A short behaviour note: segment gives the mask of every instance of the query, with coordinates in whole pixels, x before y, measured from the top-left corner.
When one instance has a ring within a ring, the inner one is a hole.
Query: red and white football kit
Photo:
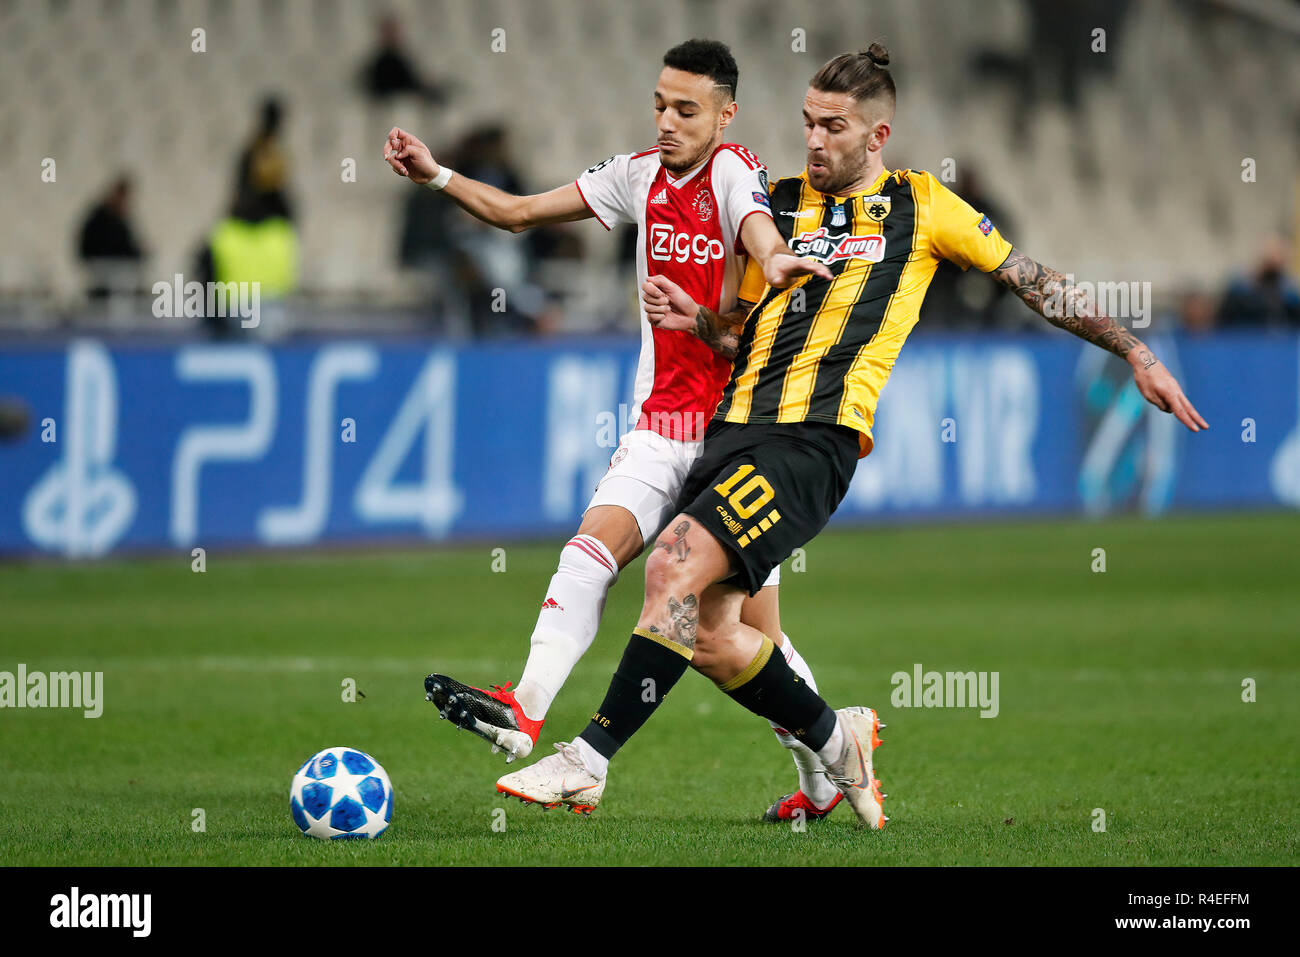
[[[771,217],[765,168],[751,152],[736,144],[721,144],[701,167],[678,179],[662,166],[657,149],[615,156],[583,172],[575,184],[597,220],[608,229],[617,223],[634,223],[638,226],[637,273],[639,287],[650,275],[663,275],[679,285],[697,302],[721,314],[732,310],[747,260],[739,232],[746,217],[757,214]],[[588,507],[615,503],[636,515],[644,543],[651,543],[668,520],[687,472],[700,453],[702,437],[730,374],[731,362],[689,333],[651,327],[638,297],[643,341],[634,385],[633,430],[624,435]],[[779,581],[779,567],[768,583]]]

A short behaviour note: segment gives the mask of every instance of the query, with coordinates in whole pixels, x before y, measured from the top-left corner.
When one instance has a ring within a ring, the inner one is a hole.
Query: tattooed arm
[[[737,353],[745,319],[754,304],[739,301],[736,309],[721,315],[703,306],[699,306],[695,318],[694,334],[713,350],[733,360]]]
[[[1145,399],[1163,411],[1173,413],[1190,431],[1208,430],[1208,425],[1187,399],[1178,383],[1149,348],[1116,320],[1104,315],[1094,300],[1085,294],[1062,274],[1033,260],[1014,247],[1005,261],[992,275],[1050,323],[1126,359],[1132,368],[1136,385]]]
[[[735,309],[720,315],[706,307],[697,305],[688,294],[673,282],[661,276],[650,276],[642,288],[642,297],[648,321],[657,328],[688,332],[695,335],[713,350],[731,359],[735,359],[744,322],[753,304],[739,300]]]
[[[1118,322],[1101,314],[1095,303],[1086,296],[1059,271],[1046,267],[1013,248],[1004,263],[991,274],[1049,322],[1124,358],[1137,347],[1147,351],[1144,360],[1147,368],[1156,361],[1143,344]]]

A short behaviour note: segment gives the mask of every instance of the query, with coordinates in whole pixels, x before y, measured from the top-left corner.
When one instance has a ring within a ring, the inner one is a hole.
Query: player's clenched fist
[[[648,321],[655,327],[668,330],[691,331],[696,330],[696,316],[700,309],[691,296],[675,283],[663,276],[654,275],[647,278],[642,288],[642,297]]]
[[[388,135],[383,156],[390,166],[398,175],[407,177],[413,182],[419,185],[427,184],[439,174],[440,168],[433,158],[429,149],[419,138],[395,126]]]

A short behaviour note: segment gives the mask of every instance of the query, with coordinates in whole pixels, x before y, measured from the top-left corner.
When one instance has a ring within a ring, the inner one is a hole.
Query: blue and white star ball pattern
[[[332,747],[318,752],[294,774],[290,792],[291,816],[302,832],[313,837],[330,839],[377,838],[386,830],[391,820],[394,796],[391,783],[385,770],[370,756],[354,748]]]

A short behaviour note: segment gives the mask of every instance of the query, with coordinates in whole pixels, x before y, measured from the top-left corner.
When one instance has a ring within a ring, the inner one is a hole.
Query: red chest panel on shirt
[[[729,237],[723,237],[718,201],[711,188],[711,164],[683,187],[669,186],[665,169],[660,168],[649,190],[646,208],[646,258],[649,275],[663,275],[682,287],[696,302],[716,311],[722,295]],[[700,440],[730,375],[731,363],[690,333],[654,329],[654,383],[644,404],[637,428],[648,428],[673,439]]]

